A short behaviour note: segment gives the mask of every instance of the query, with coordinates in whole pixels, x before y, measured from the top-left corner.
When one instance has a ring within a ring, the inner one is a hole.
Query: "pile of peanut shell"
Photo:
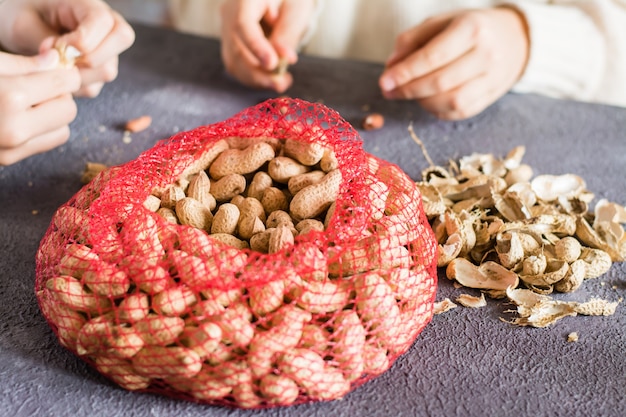
[[[425,211],[439,244],[438,266],[446,269],[446,277],[465,287],[479,289],[492,298],[507,298],[518,306],[519,318],[512,320],[514,324],[544,327],[567,315],[583,314],[612,315],[618,303],[595,299],[582,307],[575,303],[557,301],[547,296],[553,292],[571,292],[576,290],[588,279],[597,278],[609,270],[613,262],[622,262],[626,257],[626,234],[622,225],[626,220],[626,208],[601,198],[592,212],[589,206],[595,196],[586,188],[585,180],[574,174],[533,176],[533,169],[522,161],[526,147],[518,146],[501,159],[489,154],[474,153],[451,162],[449,168],[432,165],[422,172],[422,181],[416,182],[422,194]],[[480,307],[485,301],[465,295],[459,301],[462,305]],[[457,306],[449,300],[437,304],[439,313]]]

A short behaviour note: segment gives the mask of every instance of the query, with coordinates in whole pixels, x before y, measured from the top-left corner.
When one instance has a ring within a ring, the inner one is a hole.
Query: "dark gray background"
[[[137,43],[121,57],[119,78],[107,86],[96,100],[79,100],[79,113],[68,145],[0,170],[0,416],[379,416],[622,416],[626,415],[626,315],[622,303],[612,317],[568,317],[547,329],[521,328],[499,321],[512,306],[490,299],[487,307],[476,310],[461,307],[433,319],[411,348],[389,371],[337,401],[255,411],[247,411],[194,404],[148,394],[126,392],[108,382],[59,345],[38,310],[34,293],[34,254],[54,212],[80,188],[80,176],[87,160],[117,165],[132,159],[155,143],[179,131],[222,120],[269,97],[270,93],[243,88],[224,74],[218,42],[137,25]],[[538,174],[578,173],[597,196],[626,205],[626,109],[556,100],[530,95],[508,95],[477,117],[461,122],[438,121],[410,102],[388,102],[381,98],[376,83],[381,66],[304,57],[292,69],[296,82],[289,95],[312,101],[322,101],[358,127],[366,106],[385,115],[385,128],[361,133],[366,151],[396,163],[416,180],[426,164],[419,149],[406,132],[411,121],[437,164],[475,152],[484,152],[502,156],[516,145],[526,145],[526,160]],[[559,298],[582,301],[594,296],[615,300],[626,295],[625,266],[619,263],[601,278],[586,282],[579,291]],[[124,144],[122,126],[127,119],[147,114],[154,118],[149,130],[132,135],[132,143]],[[470,289],[455,289],[441,273],[437,299],[453,298]],[[567,334],[576,331],[581,339],[575,343],[566,342]]]

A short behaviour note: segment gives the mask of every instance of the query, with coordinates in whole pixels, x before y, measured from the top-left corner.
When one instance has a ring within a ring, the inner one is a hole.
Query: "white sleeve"
[[[313,15],[305,32],[299,44],[299,48],[302,48],[306,46],[314,35],[318,27],[318,22],[320,18],[321,13],[325,6],[325,0],[314,0],[315,6],[314,10]]]
[[[168,0],[168,6],[169,16],[173,27],[178,30],[199,35],[217,38],[221,38],[221,14],[220,9],[225,0]],[[308,27],[304,34],[300,44],[301,47],[307,44],[316,31],[319,18],[325,4],[325,0],[315,0],[315,6],[314,12]]]
[[[530,40],[530,56],[524,73],[512,90],[519,92],[532,92],[560,98],[599,102],[622,106],[626,106],[626,0],[555,0],[550,2],[534,1],[507,1],[524,15],[528,24]]]
[[[177,30],[198,35],[219,38],[221,34],[221,18],[220,7],[224,0],[168,0],[168,10],[172,26]]]

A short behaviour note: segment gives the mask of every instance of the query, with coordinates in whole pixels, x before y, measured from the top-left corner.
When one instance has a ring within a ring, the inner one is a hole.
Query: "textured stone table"
[[[435,317],[410,349],[389,371],[338,401],[254,411],[246,411],[199,405],[147,394],[131,393],[115,387],[59,345],[39,312],[33,290],[36,248],[55,210],[80,188],[80,176],[87,160],[120,165],[171,134],[224,119],[271,96],[266,92],[248,90],[225,76],[217,42],[137,25],[137,42],[121,59],[119,78],[95,100],[81,100],[68,145],[0,170],[0,415],[5,416],[333,416],[626,416],[626,307],[622,303],[613,317],[568,317],[547,329],[519,328],[499,320],[511,306],[490,299],[485,309],[459,308]],[[515,145],[526,145],[526,160],[539,173],[577,173],[587,180],[588,188],[599,197],[626,204],[626,109],[562,101],[533,96],[508,95],[474,119],[460,122],[437,121],[410,102],[386,102],[375,85],[381,66],[352,62],[338,62],[304,57],[292,70],[297,82],[288,94],[312,101],[323,101],[357,126],[365,113],[364,107],[383,113],[387,122],[382,130],[362,132],[365,150],[400,165],[415,180],[426,164],[419,149],[409,138],[407,128],[411,122],[437,164],[477,151],[502,156]],[[595,296],[615,300],[626,295],[625,265],[615,265],[605,276],[585,283],[581,290],[560,299],[583,301]],[[124,142],[121,126],[125,120],[145,114],[153,116],[153,126]],[[455,289],[441,273],[438,300],[472,290]],[[576,331],[581,339],[575,343],[566,342],[567,334]]]

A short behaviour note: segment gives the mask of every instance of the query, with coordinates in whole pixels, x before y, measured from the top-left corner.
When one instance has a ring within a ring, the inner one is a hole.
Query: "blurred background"
[[[168,25],[167,0],[104,0],[109,4],[128,20],[135,22],[157,25]]]

